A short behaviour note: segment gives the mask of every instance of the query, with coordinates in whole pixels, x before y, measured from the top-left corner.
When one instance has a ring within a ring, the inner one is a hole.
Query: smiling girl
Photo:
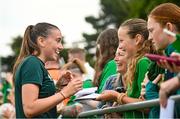
[[[44,64],[48,61],[57,60],[59,53],[63,48],[61,43],[62,39],[62,35],[58,27],[48,23],[39,23],[34,26],[32,25],[28,26],[25,32],[24,37],[22,43],[21,50],[17,60],[14,66],[13,72],[13,76],[15,87],[15,100],[16,114],[16,118],[57,118],[56,105],[66,98],[72,95],[81,89],[82,81],[78,78],[71,81],[69,83],[65,88],[60,91],[56,93],[54,92],[56,91],[54,83],[52,79],[45,68]]]

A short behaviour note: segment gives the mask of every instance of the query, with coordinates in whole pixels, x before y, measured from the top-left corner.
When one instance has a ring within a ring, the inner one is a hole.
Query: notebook
[[[75,101],[89,100],[95,100],[100,94],[95,93],[91,93],[91,94],[79,97],[74,100]]]

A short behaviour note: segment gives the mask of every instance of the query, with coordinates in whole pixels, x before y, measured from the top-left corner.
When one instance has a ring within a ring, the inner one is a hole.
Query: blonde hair
[[[128,36],[132,39],[136,37],[137,34],[141,35],[143,39],[143,42],[140,42],[137,47],[138,47],[136,53],[133,57],[130,58],[130,62],[128,63],[128,67],[127,71],[125,75],[126,81],[126,85],[130,85],[131,88],[132,84],[132,83],[134,79],[135,75],[136,67],[139,60],[140,59],[146,54],[144,53],[148,53],[153,51],[153,49],[151,48],[153,48],[152,44],[150,40],[148,40],[149,32],[148,34],[147,23],[145,20],[141,19],[133,18],[135,19],[130,19],[125,21],[125,23],[124,21],[120,27],[124,27],[128,28],[128,33],[127,31]]]
[[[126,80],[124,81],[126,81],[126,85],[127,85],[129,84],[131,88],[132,84],[132,83],[135,77],[136,66],[137,66],[139,59],[142,59],[140,58],[144,57],[145,54],[150,52],[151,51],[151,47],[148,45],[153,43],[149,40],[145,40],[140,46],[138,49],[138,52],[137,50],[136,55],[131,58],[129,64],[128,62],[128,67],[127,71],[125,75]]]

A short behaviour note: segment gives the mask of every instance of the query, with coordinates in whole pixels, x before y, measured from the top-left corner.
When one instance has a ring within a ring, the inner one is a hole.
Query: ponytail
[[[20,52],[18,57],[14,65],[13,70],[13,82],[15,78],[15,72],[18,66],[23,59],[31,54],[32,54],[32,49],[29,45],[29,43],[33,42],[31,40],[31,32],[33,28],[33,25],[29,25],[26,29],[24,35],[23,41],[22,42]]]
[[[15,72],[17,68],[24,58],[30,55],[36,55],[36,56],[40,55],[40,50],[37,44],[37,40],[39,36],[46,38],[47,38],[49,34],[50,34],[52,29],[56,29],[60,30],[59,29],[57,26],[47,23],[43,22],[45,23],[39,23],[34,26],[33,25],[29,25],[26,29],[24,35],[24,36],[21,47],[20,53],[17,59],[13,68],[13,81],[15,78]]]

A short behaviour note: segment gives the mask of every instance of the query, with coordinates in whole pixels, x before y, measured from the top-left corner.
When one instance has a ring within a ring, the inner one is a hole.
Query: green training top
[[[146,73],[151,62],[148,58],[144,57],[140,59],[139,59],[138,63],[137,63],[135,72],[135,76],[132,83],[132,84],[131,88],[130,85],[128,85],[127,92],[128,97],[137,98],[139,98],[141,90],[141,84],[143,81]],[[128,112],[123,113],[124,118],[142,118],[143,116],[147,116],[142,113],[143,112],[137,111],[130,111]]]
[[[15,73],[15,102],[16,114],[16,118],[26,118],[25,113],[24,115],[22,100],[22,86],[25,84],[34,84],[38,86],[39,88],[39,94],[38,98],[45,98],[54,95],[56,90],[55,87],[54,83],[52,79],[48,73],[44,66],[44,64],[41,60],[34,56],[30,55],[31,56],[26,57],[18,67]],[[56,106],[54,107],[48,111],[42,114],[38,115],[32,118],[57,118],[57,113]],[[29,93],[31,93],[30,91]]]

